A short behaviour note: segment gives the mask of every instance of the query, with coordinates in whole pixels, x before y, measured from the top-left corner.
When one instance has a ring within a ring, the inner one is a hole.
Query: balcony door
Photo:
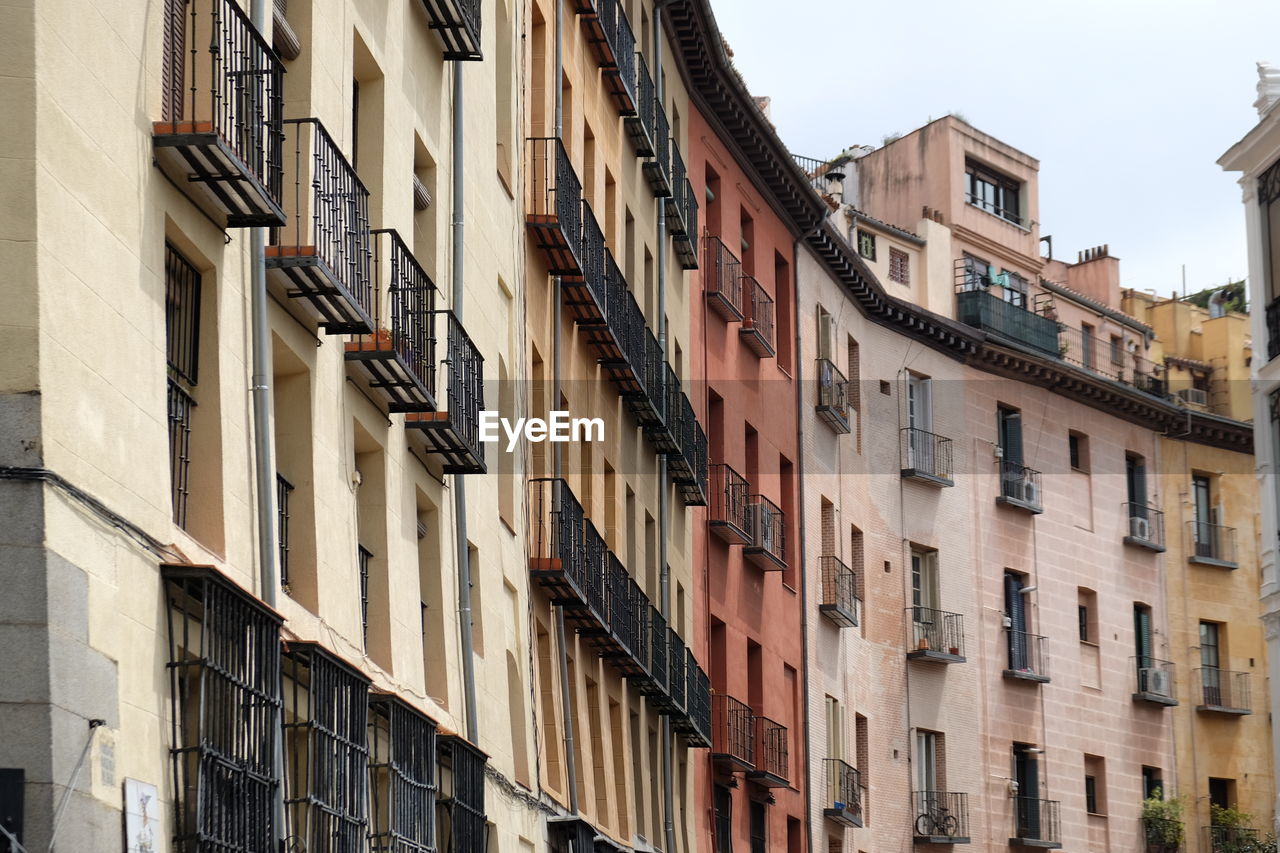
[[[910,372],[907,379],[907,424],[909,428],[908,452],[909,456],[907,467],[931,472],[935,471],[933,455],[933,445],[930,439],[933,428],[932,417],[932,387],[930,378]]]
[[[911,557],[912,604],[916,612],[913,614],[916,622],[920,623],[932,620],[932,613],[926,612],[938,609],[939,600],[937,566],[937,553],[933,551],[912,550]],[[927,611],[922,613],[921,609]]]
[[[1200,638],[1201,680],[1204,694],[1203,701],[1204,705],[1218,706],[1222,705],[1222,694],[1220,668],[1221,644],[1219,624],[1210,622],[1201,622],[1199,628]]]
[[[1194,535],[1196,555],[1202,557],[1214,557],[1213,526],[1217,520],[1212,504],[1212,485],[1208,476],[1196,475],[1192,479],[1192,495],[1194,518]]]
[[[1008,641],[1009,653],[1009,669],[1015,672],[1031,670],[1027,631],[1027,620],[1025,602],[1023,576],[1015,572],[1006,571],[1004,576],[1005,612],[1009,627]]]
[[[1146,473],[1145,462],[1142,457],[1134,455],[1126,455],[1126,475],[1127,497],[1130,507],[1130,518],[1148,519]]]
[[[1006,469],[1013,468],[1020,469],[1023,465],[1022,428],[1021,413],[1015,410],[1001,407],[998,411],[998,440],[1002,458]]]
[[[917,730],[916,741],[916,765],[917,769],[916,778],[917,790],[922,794],[938,791],[937,734],[929,731]]]
[[[1039,776],[1038,755],[1030,751],[1031,747],[1017,743],[1014,748],[1014,780],[1017,786],[1017,837],[1028,839],[1039,839],[1041,835],[1041,822],[1039,792]]]

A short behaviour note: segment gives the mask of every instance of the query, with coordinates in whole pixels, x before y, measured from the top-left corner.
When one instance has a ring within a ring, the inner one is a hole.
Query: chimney
[[[1093,300],[1115,309],[1119,309],[1121,304],[1120,291],[1119,259],[1111,256],[1109,252],[1109,245],[1105,244],[1078,252],[1077,262],[1069,266],[1067,272],[1067,286]]]

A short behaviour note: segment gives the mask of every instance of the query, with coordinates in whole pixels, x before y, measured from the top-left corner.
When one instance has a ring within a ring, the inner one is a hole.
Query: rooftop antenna
[[[1185,263],[1181,265],[1182,275],[1182,299],[1186,299],[1186,267]]]

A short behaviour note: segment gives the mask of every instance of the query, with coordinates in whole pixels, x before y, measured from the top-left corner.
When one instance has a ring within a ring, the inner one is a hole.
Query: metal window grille
[[[166,583],[172,738],[171,756],[176,806],[174,848],[177,853],[257,853],[273,849],[276,832],[274,803],[278,784],[274,761],[281,703],[279,617],[212,569],[187,565],[162,565],[161,570]]]
[[[193,386],[198,382],[200,305],[201,295],[201,276],[194,266],[175,249],[172,244],[166,243],[165,273],[166,277],[166,336],[167,362],[171,375]]]
[[[277,496],[278,560],[281,587],[288,589],[289,585],[289,523],[290,517],[289,500],[294,487],[290,482],[277,472]]]
[[[172,518],[175,523],[185,528],[187,521],[190,486],[190,433],[195,402],[191,395],[184,390],[177,380],[170,378],[168,382],[168,413],[170,454]]]
[[[314,644],[295,644],[286,652],[284,666],[288,686],[285,730],[286,784],[285,804],[288,833],[293,842],[304,845],[303,849],[336,853],[362,853],[366,846],[368,817],[368,679]]]
[[[361,608],[362,636],[366,648],[368,641],[368,622],[369,578],[370,565],[373,555],[370,551],[359,544],[357,551]]]
[[[434,853],[436,848],[435,815],[436,798],[437,728],[436,723],[391,695],[379,694],[370,698],[369,734],[370,756],[369,764],[372,810],[370,838],[373,853]]]
[[[446,798],[442,789],[443,816],[448,820],[447,837],[443,825],[441,835],[450,839],[449,853],[484,853],[486,846],[485,778],[486,754],[459,736],[447,736],[440,739],[441,758],[447,760],[451,775],[452,790]]]
[[[889,253],[889,277],[891,281],[906,285],[910,284],[909,271],[909,254],[899,249],[891,247]]]

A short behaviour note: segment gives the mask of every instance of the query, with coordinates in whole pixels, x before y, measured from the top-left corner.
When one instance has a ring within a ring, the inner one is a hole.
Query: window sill
[[[1080,640],[1080,645],[1090,647],[1094,649],[1100,649],[1100,644],[1092,641]]]
[[[1031,234],[1031,228],[987,210],[981,206],[970,201],[965,201],[969,207],[973,208],[994,219],[1016,228],[1024,233]]]

